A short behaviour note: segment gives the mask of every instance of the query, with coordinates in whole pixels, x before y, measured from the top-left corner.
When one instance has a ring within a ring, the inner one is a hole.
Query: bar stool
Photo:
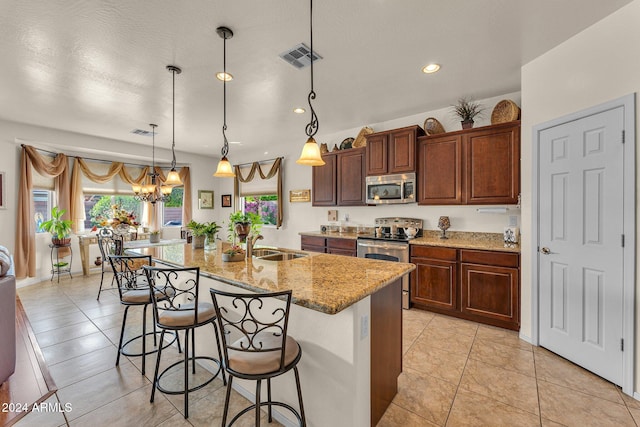
[[[199,301],[199,268],[165,268],[153,267],[145,265],[143,268],[153,291],[149,290],[152,300],[156,325],[161,331],[161,342],[166,332],[185,331],[184,339],[184,390],[168,390],[160,385],[162,377],[183,361],[177,361],[159,373],[159,369],[162,352],[160,347],[156,363],[150,402],[153,402],[156,389],[166,394],[184,394],[184,417],[188,419],[188,394],[202,388],[210,383],[221,373],[223,384],[227,383],[225,373],[221,363],[222,358],[220,338],[215,320],[215,312],[213,304]],[[213,328],[218,349],[218,360],[212,357],[195,355],[195,328],[211,324]],[[197,386],[189,387],[189,361],[191,361],[192,374],[196,374],[196,360],[210,360],[217,366],[217,370],[205,381]],[[189,352],[189,334],[191,334],[191,356]]]
[[[103,261],[101,265],[101,280],[97,300],[99,300],[102,291],[105,271],[106,268],[111,265],[107,258],[111,255],[122,255],[123,247],[123,241],[119,236],[115,236],[112,230],[105,228],[101,228],[97,234],[98,241],[98,245],[101,255]],[[115,274],[113,275],[111,284],[112,288],[115,278]]]
[[[226,427],[226,423],[233,377],[256,381],[255,403],[239,412],[230,422],[229,427],[245,413],[255,408],[255,426],[260,426],[260,406],[268,406],[268,421],[272,422],[272,405],[284,407],[295,415],[302,427],[306,425],[299,375],[297,364],[301,360],[302,351],[298,342],[287,334],[288,321],[292,290],[279,292],[259,294],[239,294],[225,292],[211,288],[210,290],[223,340],[224,366],[229,375],[222,424]],[[271,379],[292,370],[294,370],[300,411],[285,403],[272,401],[271,394]],[[261,382],[267,379],[267,402],[260,401]]]
[[[133,357],[142,356],[142,374],[145,375],[146,355],[160,351],[157,347],[157,333],[154,321],[153,332],[146,333],[146,314],[148,305],[152,304],[147,278],[142,269],[142,265],[151,265],[151,256],[145,255],[130,256],[114,255],[109,255],[108,259],[111,265],[118,288],[121,304],[125,306],[116,362],[118,367],[121,355]],[[143,325],[142,334],[133,337],[123,343],[128,311],[131,306],[143,306]],[[128,352],[125,347],[137,340],[141,340],[142,351],[137,353]],[[154,341],[154,349],[147,352],[146,343],[147,335],[153,335]],[[179,338],[176,332],[172,340],[164,344],[161,348],[166,348]],[[178,339],[177,344],[180,352],[180,343]],[[158,298],[162,299],[164,295],[158,295]],[[161,344],[165,337],[161,336]]]

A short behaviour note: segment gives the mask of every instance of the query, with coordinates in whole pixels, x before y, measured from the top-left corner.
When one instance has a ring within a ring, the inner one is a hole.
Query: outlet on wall
[[[328,210],[328,221],[337,221],[338,219],[338,210]]]
[[[367,337],[369,333],[369,327],[368,314],[367,316],[366,314],[361,316],[360,329],[360,339],[363,339]]]
[[[517,216],[513,215],[509,216],[509,227],[517,227]]]

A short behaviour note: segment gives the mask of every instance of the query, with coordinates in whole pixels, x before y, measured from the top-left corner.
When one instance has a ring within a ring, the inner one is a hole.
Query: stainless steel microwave
[[[415,188],[415,183],[416,177],[415,173],[375,176],[370,176],[366,177],[366,186],[367,204],[392,204],[411,203],[416,202]]]

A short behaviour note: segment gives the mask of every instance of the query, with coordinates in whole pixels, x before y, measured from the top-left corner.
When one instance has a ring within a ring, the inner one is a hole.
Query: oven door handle
[[[363,247],[375,248],[384,249],[398,249],[403,250],[404,248],[405,247],[397,246],[384,245],[372,244],[362,243],[358,243],[358,246]]]

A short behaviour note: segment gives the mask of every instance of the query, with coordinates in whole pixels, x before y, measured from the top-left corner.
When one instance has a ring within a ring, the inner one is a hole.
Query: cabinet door
[[[337,205],[342,206],[362,206],[366,204],[365,187],[365,148],[357,148],[348,150],[338,153],[337,157],[338,161],[337,178]]]
[[[510,125],[464,134],[466,162],[466,204],[517,204],[520,188],[520,125]]]
[[[515,268],[490,266],[466,263],[461,263],[461,311],[478,319],[484,323],[488,323],[519,330],[520,319],[519,314],[519,270]]]
[[[389,160],[388,167],[388,173],[393,174],[400,173],[415,172],[416,168],[415,159],[416,161],[416,132],[415,128],[406,128],[390,132],[388,143]]]
[[[456,262],[439,260],[424,258],[412,258],[411,262],[416,264],[416,269],[411,274],[411,301],[416,304],[448,311],[457,311],[458,307],[457,288],[457,273]]]
[[[325,253],[326,251],[326,239],[322,237],[312,236],[301,236],[301,250],[306,251]]]
[[[387,146],[388,138],[388,133],[381,133],[377,134],[372,134],[367,136],[366,153],[366,176],[377,175],[381,175],[386,174],[388,170],[387,165],[387,156],[388,150]]]
[[[336,179],[337,178],[336,174],[337,158],[335,154],[323,155],[323,160],[325,161],[325,165],[321,166],[314,166],[312,174],[312,206],[335,206],[337,202],[336,192],[337,188]]]
[[[458,134],[449,136],[420,138],[418,144],[418,203],[425,205],[447,205],[463,203],[463,194],[462,185],[463,181],[462,170],[462,137]]]

